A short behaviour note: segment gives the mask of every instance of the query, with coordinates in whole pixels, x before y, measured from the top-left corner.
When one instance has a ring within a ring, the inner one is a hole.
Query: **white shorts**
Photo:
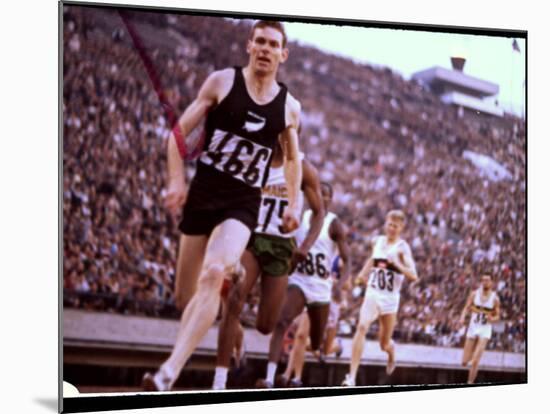
[[[333,328],[337,326],[339,318],[340,312],[340,304],[337,303],[333,301],[330,304],[329,314],[327,324],[327,328]]]
[[[473,339],[477,337],[485,339],[490,339],[492,332],[492,328],[491,324],[486,324],[470,323],[466,335],[467,338]]]
[[[290,286],[296,286],[302,291],[306,299],[306,305],[318,305],[329,304],[331,301],[332,282],[329,280],[324,280],[314,276],[305,276],[298,273],[294,273],[289,277],[288,284]]]
[[[400,296],[394,294],[390,295],[382,293],[375,289],[368,288],[363,301],[360,311],[360,320],[370,323],[377,319],[381,315],[397,313],[399,306]]]

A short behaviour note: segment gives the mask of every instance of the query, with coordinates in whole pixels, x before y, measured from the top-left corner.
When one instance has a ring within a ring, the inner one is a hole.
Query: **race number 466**
[[[271,149],[258,144],[247,139],[222,130],[216,130],[213,135],[207,150],[201,156],[200,161],[217,169],[253,187],[260,187],[268,164],[271,153]]]

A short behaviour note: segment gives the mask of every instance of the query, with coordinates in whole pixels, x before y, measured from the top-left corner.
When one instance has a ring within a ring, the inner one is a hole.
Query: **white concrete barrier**
[[[126,315],[92,312],[70,309],[63,309],[63,336],[66,343],[73,341],[122,345],[127,345],[133,348],[141,346],[172,347],[176,337],[179,321]],[[462,349],[396,343],[396,359],[399,366],[424,367],[451,369],[461,369]],[[481,369],[500,371],[525,371],[525,354],[491,351],[486,351],[481,362]],[[253,329],[245,329],[245,341],[247,352],[260,355],[267,355],[270,336],[261,334]],[[376,341],[367,341],[363,354],[362,363],[381,365],[386,363],[386,354],[381,351]],[[218,327],[214,325],[200,342],[197,350],[211,353],[216,351]],[[338,363],[348,363],[351,353],[351,339],[346,338],[342,340],[344,349],[341,357],[330,361]]]

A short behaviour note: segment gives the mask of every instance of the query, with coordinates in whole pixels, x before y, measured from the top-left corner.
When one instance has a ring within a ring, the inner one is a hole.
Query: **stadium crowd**
[[[437,97],[417,82],[408,80],[386,68],[370,66],[291,42],[291,56],[279,75],[303,105],[301,148],[335,190],[332,209],[347,225],[355,275],[369,254],[368,240],[382,229],[385,212],[393,208],[403,208],[409,220],[404,235],[414,251],[420,282],[403,288],[396,335],[397,341],[459,346],[465,331],[457,323],[468,292],[477,287],[481,273],[488,272],[495,276],[495,286],[502,303],[501,320],[487,349],[525,352],[526,313],[525,180],[525,130],[523,120],[507,114],[502,119],[464,111],[442,104]],[[178,236],[176,225],[163,208],[166,140],[169,134],[169,124],[145,70],[115,10],[64,7],[63,56],[63,176],[64,306],[164,317],[179,317],[173,302],[174,269]],[[208,17],[141,13],[131,15],[160,74],[165,93],[178,114],[185,108],[211,70],[245,63],[246,22]],[[345,298],[340,327],[342,336],[353,333],[361,298],[356,287]],[[509,172],[509,178],[495,178],[462,156],[465,150],[489,156]],[[253,319],[258,297],[250,295],[244,321]]]

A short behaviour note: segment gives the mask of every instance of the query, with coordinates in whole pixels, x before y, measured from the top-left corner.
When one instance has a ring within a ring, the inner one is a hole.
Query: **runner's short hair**
[[[287,43],[287,37],[285,29],[282,23],[278,21],[259,20],[254,23],[250,32],[249,39],[251,40],[253,39],[256,28],[262,28],[269,27],[279,31],[283,37],[282,47],[285,48]]]
[[[406,220],[406,218],[404,212],[401,210],[399,210],[395,209],[397,210],[392,210],[387,213],[386,218],[387,219],[389,219],[399,221],[405,224]]]

